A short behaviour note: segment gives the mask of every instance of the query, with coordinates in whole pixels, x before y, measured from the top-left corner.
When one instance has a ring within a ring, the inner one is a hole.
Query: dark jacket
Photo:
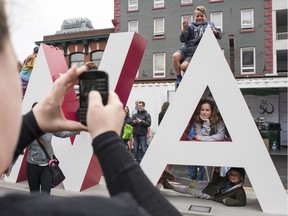
[[[159,126],[165,114],[165,112],[160,112],[158,115],[158,126]]]
[[[139,136],[143,136],[147,134],[148,129],[151,125],[151,117],[149,113],[146,110],[140,111],[138,109],[137,113],[132,116],[132,125],[134,127],[133,131],[133,135]],[[140,123],[134,123],[133,121],[137,119],[138,118],[142,120]]]
[[[229,183],[229,177],[228,179],[229,172],[229,170],[225,177],[220,176],[220,173],[213,172],[212,180],[206,187],[202,192],[211,196],[213,201],[220,202],[218,203],[223,203],[223,199],[225,199],[225,205],[228,206],[245,206],[246,204],[246,194],[244,189],[242,186],[243,182],[240,184],[235,186],[229,190],[223,193],[219,193],[220,189],[222,188]]]
[[[217,39],[221,39],[222,37],[222,35],[221,30],[215,27],[213,22],[207,22],[207,21],[201,24],[198,24],[194,22],[191,22],[191,23],[185,31],[180,34],[179,38],[182,43],[185,43],[183,47],[180,49],[188,56],[193,56],[194,53],[204,33],[206,28],[207,28],[208,24],[216,29],[218,33],[216,36]]]

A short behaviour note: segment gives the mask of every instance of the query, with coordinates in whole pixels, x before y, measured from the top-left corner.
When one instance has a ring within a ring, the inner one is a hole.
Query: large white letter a
[[[174,164],[191,165],[196,164],[210,166],[223,166],[244,167],[251,182],[263,211],[267,213],[287,214],[287,196],[281,181],[249,110],[240,90],[237,85],[236,81],[210,28],[208,26],[197,49],[189,67],[161,123],[142,161],[141,166],[150,179],[155,185],[167,164]],[[232,138],[232,142],[204,142],[182,141],[180,139],[201,97],[207,86],[208,86],[219,109],[228,130]]]

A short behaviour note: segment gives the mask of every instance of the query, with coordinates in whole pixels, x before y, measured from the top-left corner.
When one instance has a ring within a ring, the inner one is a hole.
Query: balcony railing
[[[282,33],[277,33],[276,36],[276,40],[287,40],[288,38],[288,32],[280,32]]]

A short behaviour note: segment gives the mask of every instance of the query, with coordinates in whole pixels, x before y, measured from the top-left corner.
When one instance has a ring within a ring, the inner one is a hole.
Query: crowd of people
[[[2,106],[0,108],[1,121],[0,132],[0,173],[4,173],[11,164],[28,148],[27,164],[27,174],[30,191],[38,193],[24,194],[6,194],[0,197],[1,215],[30,215],[35,214],[56,215],[68,215],[72,213],[76,215],[113,215],[176,216],[181,214],[161,193],[149,180],[139,165],[147,150],[147,134],[151,125],[151,116],[145,108],[145,101],[137,100],[131,117],[129,107],[124,107],[116,93],[110,91],[107,105],[103,105],[99,92],[93,90],[89,94],[89,99],[86,126],[77,121],[68,120],[64,117],[61,107],[65,95],[78,81],[78,77],[87,70],[88,64],[81,67],[72,66],[66,73],[56,79],[50,93],[32,106],[32,110],[22,116],[21,111],[21,105],[37,55],[39,47],[35,47],[32,54],[25,60],[20,74],[21,82],[19,82],[19,74],[17,68],[17,63],[10,38],[4,6],[4,1],[0,0],[0,74],[3,74],[0,84]],[[49,194],[51,189],[51,178],[46,158],[41,149],[42,144],[52,158],[54,154],[51,142],[52,135],[67,137],[81,133],[81,131],[88,131],[92,139],[93,152],[97,157],[101,166],[110,197],[84,196],[72,197],[61,199],[51,196],[46,196],[38,192],[45,192]],[[164,172],[162,184],[165,189],[170,189],[182,193],[187,193],[195,197],[210,199],[231,206],[242,206],[246,204],[246,196],[243,187],[245,172],[243,168],[231,168],[224,177],[219,175],[220,168],[215,166],[211,183],[196,178],[191,165],[191,175],[188,180],[177,177],[166,171]],[[225,136],[225,126],[214,101],[206,100],[201,100],[185,132],[187,139],[194,141],[222,141]],[[178,85],[182,79],[179,75],[179,70],[185,72],[202,35],[195,36],[198,31],[203,31],[207,27],[206,10],[203,6],[195,8],[194,20],[189,26],[185,18],[180,38],[185,44],[184,48],[179,51],[173,57],[174,68],[177,69]],[[159,126],[169,106],[169,102],[164,102],[158,117]],[[133,139],[134,153],[132,158],[127,150],[128,142]],[[211,24],[212,30],[217,38],[221,38],[221,33]],[[188,42],[188,34],[195,33],[193,40],[197,38],[197,42]],[[173,181],[183,184],[178,186],[170,183]]]

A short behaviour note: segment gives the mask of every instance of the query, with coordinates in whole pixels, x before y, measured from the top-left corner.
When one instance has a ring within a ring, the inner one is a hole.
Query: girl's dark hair
[[[130,110],[128,106],[125,106],[125,109],[126,107],[128,111],[126,115],[126,116],[130,116]]]
[[[4,5],[4,1],[2,0],[0,0],[0,51],[2,51],[3,47],[4,40],[7,36],[8,38],[9,32],[7,22],[5,10]]]
[[[163,103],[161,109],[161,113],[165,113],[167,110],[170,104],[171,103],[167,101]]]
[[[32,105],[31,109],[35,106],[38,102],[34,102]]]

